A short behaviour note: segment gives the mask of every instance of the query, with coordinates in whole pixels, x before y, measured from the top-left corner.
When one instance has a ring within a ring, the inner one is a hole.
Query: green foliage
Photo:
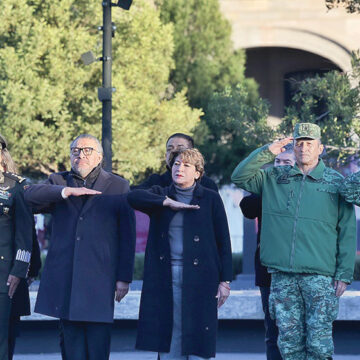
[[[279,129],[285,134],[290,134],[296,122],[306,122],[317,123],[322,129],[322,142],[326,145],[328,156],[338,160],[342,159],[358,150],[358,137],[360,134],[360,123],[359,119],[360,103],[360,90],[359,86],[353,86],[350,76],[336,71],[332,71],[321,76],[317,76],[303,81],[298,84],[298,90],[293,99],[293,104],[286,109],[286,115]]]
[[[144,270],[144,265],[145,253],[136,253],[135,255],[134,270],[133,279],[136,280],[143,280]]]
[[[174,27],[174,38],[175,48],[174,52],[175,68],[171,74],[171,81],[176,91],[187,89],[187,94],[191,105],[206,109],[207,102],[214,92],[224,90],[226,86],[236,85],[244,79],[245,54],[243,50],[234,53],[231,38],[231,26],[221,13],[218,0],[156,0],[161,10],[161,18],[164,23],[172,23]]]
[[[330,10],[337,7],[345,7],[346,11],[350,13],[356,13],[354,12],[360,13],[360,0],[325,0],[326,6],[329,10]]]
[[[233,279],[235,280],[237,275],[242,273],[243,254],[244,253],[233,253],[232,256],[232,261]]]
[[[71,140],[80,133],[88,132],[101,137],[101,104],[97,98],[97,87],[101,86],[101,62],[85,67],[79,60],[81,54],[91,49],[101,56],[101,35],[95,28],[102,23],[101,3],[69,0],[55,2],[50,0],[28,0],[21,3],[11,0],[3,0],[0,19],[0,130],[8,139],[12,153],[22,172],[30,170],[45,174],[68,168],[68,146]],[[113,86],[117,88],[113,98],[113,148],[114,170],[131,179],[148,169],[156,170],[160,167],[164,143],[169,134],[176,131],[191,132],[202,112],[189,108],[183,91],[174,96],[169,89],[168,81],[170,70],[174,67],[173,52],[172,24],[165,25],[161,23],[158,10],[144,0],[138,0],[128,12],[113,8],[113,20],[117,26],[116,36],[113,40]]]
[[[254,87],[249,85],[247,81],[235,87],[229,88],[213,95],[209,102],[205,119],[197,130],[196,134],[200,144],[199,148],[204,155],[207,162],[207,174],[217,177],[220,183],[229,183],[232,171],[240,161],[253,150],[258,147],[269,142],[273,135],[272,131],[267,125],[268,107],[268,103],[257,96]]]

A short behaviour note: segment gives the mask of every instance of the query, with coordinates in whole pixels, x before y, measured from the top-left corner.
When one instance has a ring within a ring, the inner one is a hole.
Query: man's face
[[[294,166],[295,162],[295,157],[294,152],[289,150],[290,151],[286,151],[277,155],[274,162],[274,166],[286,166],[284,165]]]
[[[84,138],[80,138],[73,147],[78,148],[91,148],[93,149],[90,155],[85,155],[83,149],[80,153],[76,155],[71,152],[70,154],[71,166],[73,170],[77,173],[83,178],[85,178],[102,160],[102,154],[98,152],[98,147],[96,142],[92,139]]]
[[[297,164],[301,166],[314,166],[318,163],[318,159],[323,150],[323,146],[318,139],[313,140],[305,138],[303,139],[299,139],[295,140],[294,149],[295,156]]]
[[[170,166],[169,161],[171,152],[190,148],[190,144],[189,143],[186,139],[179,137],[173,137],[175,138],[171,138],[167,143],[166,148],[166,153],[165,155],[166,163],[169,167]]]

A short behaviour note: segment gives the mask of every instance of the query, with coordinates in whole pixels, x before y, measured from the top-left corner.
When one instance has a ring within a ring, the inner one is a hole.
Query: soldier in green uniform
[[[232,175],[232,181],[240,187],[262,197],[262,220],[260,254],[262,264],[267,267],[272,274],[272,280],[269,309],[279,328],[278,346],[284,360],[320,360],[331,359],[333,353],[332,322],[336,319],[338,311],[338,300],[352,279],[354,270],[356,246],[356,227],[354,209],[352,205],[346,202],[339,192],[343,179],[342,175],[330,168],[326,167],[319,157],[323,150],[320,138],[320,129],[316,124],[300,123],[295,126],[293,138],[288,138],[272,143],[254,151],[236,167]],[[294,140],[294,150],[296,161],[295,166],[284,166],[261,169],[263,165],[270,162],[284,150],[284,146]]]
[[[8,339],[9,319],[11,311],[12,299],[21,279],[26,277],[28,270],[31,254],[32,244],[33,218],[31,213],[24,200],[23,191],[24,183],[24,179],[14,174],[15,167],[7,148],[7,144],[3,136],[0,135],[0,360],[8,360]]]

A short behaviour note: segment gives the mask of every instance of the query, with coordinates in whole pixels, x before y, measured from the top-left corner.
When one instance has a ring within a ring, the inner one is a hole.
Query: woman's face
[[[176,158],[172,167],[172,178],[174,183],[178,186],[182,188],[186,188],[191,187],[198,178],[199,178],[200,174],[196,169],[194,165],[188,162],[184,162],[179,154]]]

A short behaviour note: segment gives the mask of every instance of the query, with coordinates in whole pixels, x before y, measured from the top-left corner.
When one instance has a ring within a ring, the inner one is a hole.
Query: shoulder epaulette
[[[21,183],[25,181],[27,179],[16,174],[9,172],[4,172],[4,176],[5,176],[19,183]]]

